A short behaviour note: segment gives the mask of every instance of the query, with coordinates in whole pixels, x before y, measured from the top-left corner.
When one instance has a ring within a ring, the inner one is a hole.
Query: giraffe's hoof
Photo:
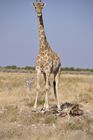
[[[47,108],[43,107],[40,111],[42,112],[40,113],[44,113],[49,111],[49,108]]]
[[[36,112],[36,108],[32,108],[32,112]]]
[[[47,112],[46,111],[46,109],[45,108],[41,108],[40,112],[43,113]]]
[[[57,109],[58,112],[62,111],[61,107],[59,105]]]

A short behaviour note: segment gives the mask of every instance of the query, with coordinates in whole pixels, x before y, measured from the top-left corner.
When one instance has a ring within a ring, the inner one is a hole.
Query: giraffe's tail
[[[57,99],[56,90],[56,81],[54,79],[53,83],[54,93],[55,98]]]

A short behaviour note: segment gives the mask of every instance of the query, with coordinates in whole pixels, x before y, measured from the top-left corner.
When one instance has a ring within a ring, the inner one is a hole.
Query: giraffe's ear
[[[46,5],[46,3],[43,3],[43,7],[47,6]]]
[[[35,6],[34,2],[32,5],[35,7]]]

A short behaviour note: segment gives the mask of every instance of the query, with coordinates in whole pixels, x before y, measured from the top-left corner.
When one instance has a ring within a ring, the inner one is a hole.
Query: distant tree
[[[17,66],[13,65],[11,66],[5,66],[6,69],[17,69]]]
[[[23,69],[28,70],[34,70],[34,67],[28,66],[24,67],[23,68]]]

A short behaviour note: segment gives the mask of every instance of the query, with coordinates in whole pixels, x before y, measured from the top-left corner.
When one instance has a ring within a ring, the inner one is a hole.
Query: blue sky
[[[93,68],[93,0],[52,0],[46,1],[48,0],[43,0],[43,2],[46,2],[46,7],[44,7],[43,12],[43,16],[45,27],[45,32],[49,43],[53,50],[60,54],[61,59],[63,68],[64,67],[72,67],[89,68]],[[39,49],[38,27],[36,13],[32,4],[35,0],[0,0],[0,66],[12,65],[21,66],[34,66],[35,64],[35,59]]]

